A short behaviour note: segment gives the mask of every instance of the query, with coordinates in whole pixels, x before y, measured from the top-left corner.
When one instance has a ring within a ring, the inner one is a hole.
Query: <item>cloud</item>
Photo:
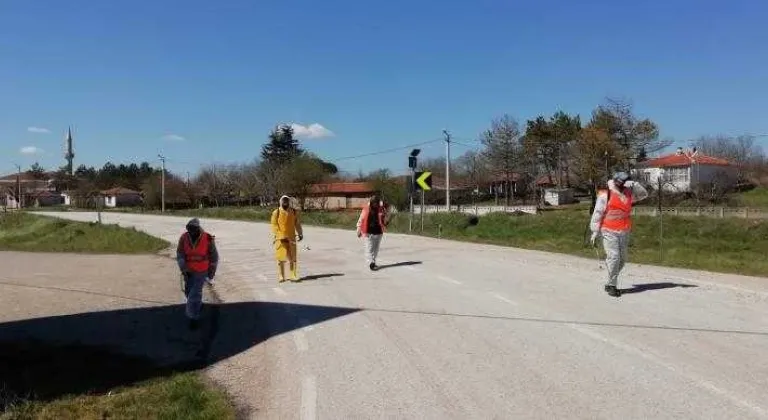
[[[306,126],[299,124],[294,123],[290,125],[293,130],[296,137],[314,139],[318,138],[333,137],[335,134],[320,124],[316,123],[311,124]]]
[[[177,134],[170,134],[163,136],[162,139],[168,141],[183,141],[186,139],[182,136]]]
[[[51,132],[49,129],[45,128],[31,126],[27,128],[27,131],[31,133],[44,134],[50,134]]]
[[[21,154],[26,155],[33,155],[40,154],[44,151],[43,150],[37,147],[33,146],[25,146],[27,147],[22,147],[19,151]]]

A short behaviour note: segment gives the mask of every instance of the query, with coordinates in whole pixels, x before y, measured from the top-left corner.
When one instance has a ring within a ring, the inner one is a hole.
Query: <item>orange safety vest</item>
[[[193,246],[189,233],[185,233],[183,242],[185,259],[186,265],[189,271],[197,273],[207,273],[210,267],[209,254],[210,236],[207,232],[202,232],[197,243]]]
[[[605,210],[601,227],[608,230],[620,232],[630,231],[631,227],[632,197],[631,189],[627,188],[624,192],[627,201],[625,204],[617,194],[612,194],[608,190],[608,199]]]
[[[362,221],[360,229],[363,234],[367,234],[368,228],[368,219],[370,216],[370,204],[367,204],[362,210]],[[384,221],[385,211],[383,207],[379,207],[378,216],[379,223],[382,229],[382,233],[386,231],[386,227]]]

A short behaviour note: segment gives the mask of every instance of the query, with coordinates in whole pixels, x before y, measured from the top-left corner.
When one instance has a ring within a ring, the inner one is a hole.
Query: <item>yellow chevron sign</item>
[[[422,190],[426,191],[430,191],[432,187],[432,173],[424,171],[425,172],[417,172],[415,175],[416,185]]]

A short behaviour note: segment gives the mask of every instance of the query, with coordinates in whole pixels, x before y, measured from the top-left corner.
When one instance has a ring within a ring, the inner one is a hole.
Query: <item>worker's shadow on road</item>
[[[419,265],[422,264],[422,261],[402,261],[404,262],[399,262],[395,263],[379,265],[377,266],[377,270],[379,270],[398,267],[407,266]]]
[[[660,282],[657,283],[633,284],[633,287],[620,290],[621,294],[632,294],[645,292],[650,291],[669,289],[676,288],[694,288],[699,286],[693,284],[689,284],[666,282]]]
[[[335,277],[340,277],[345,275],[342,273],[327,273],[325,274],[312,274],[301,277],[300,281],[311,281],[327,279],[331,279]]]
[[[265,302],[240,302],[205,306],[203,325],[196,331],[189,330],[182,305],[176,305],[95,312],[14,321],[0,324],[0,412],[19,398],[48,401],[67,394],[104,393],[114,388],[173,373],[201,369],[245,351],[271,338],[308,325],[317,324],[353,313],[359,309]]]

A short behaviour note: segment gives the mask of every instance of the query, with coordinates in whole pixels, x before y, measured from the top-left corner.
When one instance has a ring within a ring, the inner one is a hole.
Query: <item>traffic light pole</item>
[[[414,213],[414,200],[413,198],[415,190],[415,168],[411,168],[411,179],[409,191],[410,209],[409,228],[409,232],[412,232],[412,228]]]

